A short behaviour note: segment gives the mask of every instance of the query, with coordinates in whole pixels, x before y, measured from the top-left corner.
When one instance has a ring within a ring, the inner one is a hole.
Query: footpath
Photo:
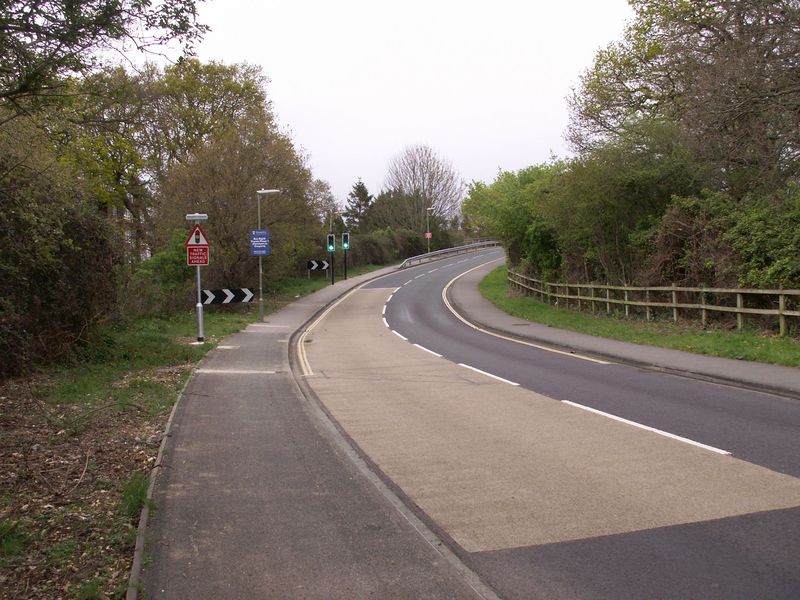
[[[127,598],[217,600],[272,598],[332,599],[446,599],[493,598],[492,594],[417,521],[409,510],[390,498],[318,405],[303,394],[291,371],[289,345],[292,334],[343,293],[392,268],[337,283],[297,301],[225,340],[197,367],[175,409],[155,486],[155,507],[148,526],[143,570]],[[687,371],[699,376],[759,389],[779,391],[800,398],[800,372],[796,369],[706,357],[598,339],[520,321],[499,311],[477,293],[477,283],[497,262],[462,276],[450,289],[451,302],[468,318],[488,329],[531,338],[555,346],[670,371]]]
[[[155,510],[150,519],[140,586],[145,599],[199,600],[297,599],[465,599],[482,597],[436,547],[436,542],[419,534],[413,520],[391,504],[342,446],[323,413],[302,394],[290,370],[288,345],[292,334],[329,303],[348,290],[373,277],[376,273],[342,281],[304,298],[225,339],[197,368],[176,407],[155,487]],[[143,595],[133,588],[127,598]]]

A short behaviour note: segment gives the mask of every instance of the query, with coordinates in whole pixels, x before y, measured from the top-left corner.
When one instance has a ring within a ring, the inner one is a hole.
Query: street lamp
[[[259,322],[263,321],[264,314],[263,303],[263,280],[262,257],[261,255],[258,256],[259,266],[259,314],[258,318]],[[277,194],[282,191],[278,189],[262,189],[256,191],[257,197],[257,207],[258,213],[257,228],[261,230],[261,197],[270,194]]]
[[[430,253],[430,242],[432,235],[430,231],[430,214],[434,207],[426,207],[426,226],[427,232],[426,230],[427,246],[427,252]]]

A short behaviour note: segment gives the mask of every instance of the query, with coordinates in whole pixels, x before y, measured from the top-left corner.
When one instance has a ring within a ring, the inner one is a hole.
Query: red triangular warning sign
[[[193,230],[190,234],[185,243],[185,247],[202,246],[208,246],[209,243],[206,237],[199,224],[196,224]]]

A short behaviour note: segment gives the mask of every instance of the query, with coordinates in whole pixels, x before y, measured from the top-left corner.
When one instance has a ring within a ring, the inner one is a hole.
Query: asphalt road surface
[[[466,564],[503,598],[800,598],[800,401],[640,369],[591,357],[555,352],[480,333],[455,317],[443,299],[443,289],[458,275],[501,255],[490,252],[421,265],[379,279],[345,297],[303,339],[305,377],[325,407],[360,449]]]

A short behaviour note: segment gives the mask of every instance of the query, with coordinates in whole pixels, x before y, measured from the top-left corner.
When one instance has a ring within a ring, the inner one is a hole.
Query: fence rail
[[[570,308],[570,303],[579,310],[589,306],[594,313],[599,305],[608,313],[612,313],[612,307],[623,309],[627,318],[638,309],[649,322],[659,308],[671,311],[672,318],[676,323],[682,314],[699,314],[703,327],[708,325],[710,313],[735,314],[737,330],[743,329],[745,315],[776,316],[781,337],[788,334],[788,319],[795,319],[795,330],[800,319],[800,290],[769,290],[736,288],[670,287],[630,287],[595,284],[551,283],[529,277],[508,269],[508,281],[527,295],[537,295],[543,302],[560,305],[563,300],[565,308]]]

